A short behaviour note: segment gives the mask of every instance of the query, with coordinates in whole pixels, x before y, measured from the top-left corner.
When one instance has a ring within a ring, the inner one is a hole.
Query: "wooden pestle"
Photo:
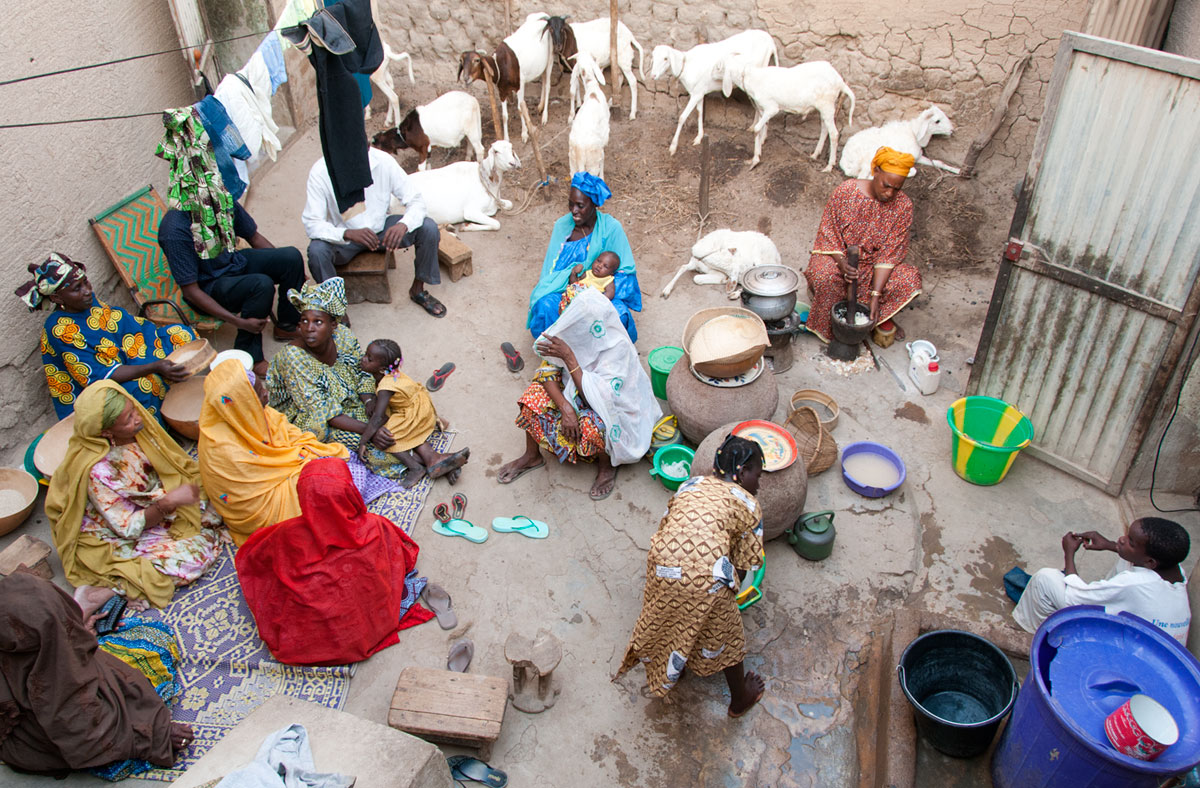
[[[848,245],[845,252],[847,263],[854,273],[852,281],[847,284],[847,310],[846,321],[848,325],[852,326],[856,325],[858,280],[857,269],[859,261],[860,250],[857,245]]]

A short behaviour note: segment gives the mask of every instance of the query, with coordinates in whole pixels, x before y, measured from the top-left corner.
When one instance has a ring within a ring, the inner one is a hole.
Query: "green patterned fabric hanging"
[[[204,259],[211,259],[234,249],[236,241],[233,214],[234,200],[222,182],[210,140],[194,108],[184,107],[163,111],[163,122],[166,132],[155,153],[170,164],[168,199],[169,207],[187,212],[192,218],[191,226],[197,254]]]

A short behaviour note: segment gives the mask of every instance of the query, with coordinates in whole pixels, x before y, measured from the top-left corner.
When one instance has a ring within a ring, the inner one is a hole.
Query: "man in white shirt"
[[[307,252],[309,270],[317,283],[338,275],[336,268],[347,264],[357,255],[366,250],[406,248],[415,244],[415,275],[408,296],[431,315],[440,318],[446,314],[446,307],[424,288],[425,284],[435,285],[441,283],[437,255],[440,234],[436,223],[427,216],[424,200],[395,159],[381,150],[370,148],[368,153],[373,183],[366,188],[364,201],[343,215],[339,210],[324,157],[311,167],[307,184],[307,201],[301,218],[310,241]],[[388,215],[392,196],[407,207],[403,216]]]
[[[1130,612],[1157,626],[1185,645],[1191,620],[1185,576],[1180,566],[1190,550],[1190,538],[1178,523],[1158,517],[1146,517],[1132,522],[1127,534],[1114,542],[1093,531],[1081,533],[1068,532],[1062,539],[1065,561],[1064,571],[1044,567],[1031,577],[1012,616],[1022,628],[1031,633],[1051,614],[1065,607],[1077,605],[1102,605],[1109,613]],[[1077,575],[1074,558],[1081,545],[1087,550],[1117,552],[1118,559],[1108,578],[1088,584]]]

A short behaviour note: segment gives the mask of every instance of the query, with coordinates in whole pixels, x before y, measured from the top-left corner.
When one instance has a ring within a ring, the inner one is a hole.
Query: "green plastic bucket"
[[[689,478],[691,465],[694,459],[695,453],[691,448],[681,445],[663,447],[654,455],[653,464],[650,475],[659,479],[663,486],[672,491],[677,490],[680,485]],[[688,472],[679,477],[672,476],[663,470],[663,466],[675,463],[684,460],[688,465]]]
[[[684,353],[684,349],[674,346],[661,346],[651,351],[647,357],[651,372],[652,389],[655,396],[665,401],[666,397],[665,387],[667,378],[674,365]]]
[[[977,485],[994,485],[1002,481],[1020,450],[1028,446],[1034,437],[1034,430],[1030,420],[1014,407],[1000,399],[984,396],[971,396],[956,400],[948,409],[947,420],[952,431],[952,464],[955,471],[964,480]]]

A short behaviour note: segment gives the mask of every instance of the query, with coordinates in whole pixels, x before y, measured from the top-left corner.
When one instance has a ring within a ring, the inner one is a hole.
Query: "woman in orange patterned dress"
[[[755,570],[762,554],[761,506],[755,498],[763,465],[763,451],[757,442],[729,435],[718,450],[714,460],[714,476],[693,477],[682,484],[672,498],[651,542],[647,560],[643,606],[617,677],[641,662],[645,667],[649,694],[662,698],[677,683],[686,667],[701,677],[723,672],[731,693],[728,716],[741,717],[762,698],[765,683],[756,673],[744,671],[745,637],[735,595],[746,572]]]
[[[909,246],[909,231],[913,218],[913,202],[900,191],[915,160],[912,156],[882,146],[873,159],[872,179],[849,179],[835,189],[826,205],[817,233],[809,266],[805,272],[812,300],[807,328],[825,343],[830,341],[831,309],[846,298],[846,286],[854,275],[843,254],[848,246],[855,245],[861,249],[857,272],[859,282],[859,300],[869,304],[872,323],[876,324],[890,319],[921,292],[921,277],[915,266],[904,262]],[[903,331],[897,325],[897,339],[903,338]]]

